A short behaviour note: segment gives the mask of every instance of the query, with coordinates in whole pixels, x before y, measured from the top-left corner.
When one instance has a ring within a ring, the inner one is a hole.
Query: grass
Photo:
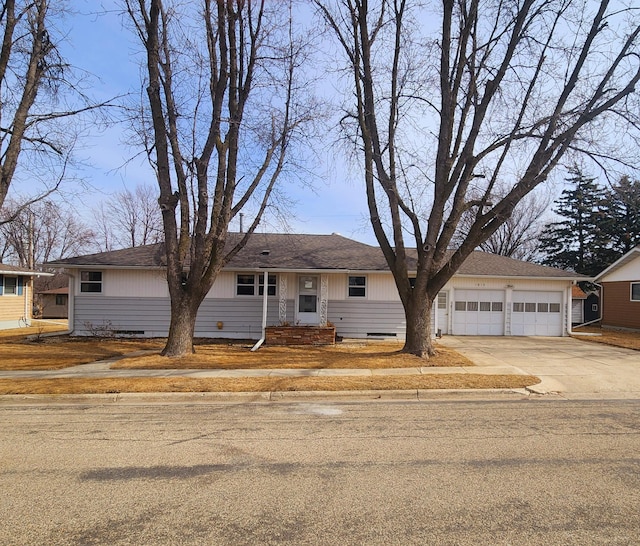
[[[279,369],[337,369],[344,368],[357,369],[412,368],[427,366],[445,367],[458,366],[474,366],[471,361],[455,351],[442,347],[438,347],[436,356],[426,361],[415,356],[399,352],[402,346],[397,342],[371,342],[373,343],[341,344],[320,347],[298,346],[288,347],[264,346],[256,352],[250,352],[248,345],[226,344],[202,344],[197,346],[195,354],[179,358],[168,359],[156,354],[123,359],[112,365],[112,369]]]
[[[362,369],[473,366],[472,362],[455,351],[438,346],[436,356],[427,361],[400,352],[401,345],[397,342],[346,343],[327,347],[263,347],[255,353],[249,351],[251,344],[199,342],[196,353],[183,358],[169,359],[158,355],[166,340],[131,340],[57,337],[41,338],[30,341],[25,338],[25,329],[21,329],[18,336],[15,332],[0,336],[0,370],[53,370],[144,350],[153,352],[142,356],[125,357],[112,365],[112,369],[228,369],[341,369]],[[250,392],[451,389],[469,389],[522,388],[540,382],[536,377],[520,375],[489,375],[468,373],[414,374],[361,376],[197,378],[189,377],[118,377],[28,378],[0,379],[0,394],[76,394],[166,392]]]
[[[54,370],[114,357],[141,350],[162,348],[162,343],[156,340],[122,340],[80,339],[63,336],[52,338],[43,338],[38,341],[29,341],[24,339],[0,338],[0,370],[4,371],[13,370]]]
[[[396,376],[340,377],[244,378],[192,378],[182,377],[158,378],[74,378],[40,379],[0,379],[0,395],[15,394],[21,395],[32,394],[82,394],[172,392],[252,392],[319,391],[381,390],[488,389],[502,388],[506,389],[523,388],[540,382],[537,377],[525,375],[499,375],[461,374],[425,375],[413,374]]]
[[[57,332],[62,332],[68,330],[68,322],[66,319],[52,320],[34,320],[31,321],[31,326],[21,328],[13,329],[0,330],[0,343],[7,341],[18,341],[23,340],[28,336],[33,336],[37,337]]]
[[[574,330],[574,337],[581,340],[586,341],[620,347],[637,350],[640,350],[640,332],[628,331],[623,330],[605,329],[598,326],[587,326],[589,327],[578,328]],[[594,335],[579,335],[580,333],[592,334]]]

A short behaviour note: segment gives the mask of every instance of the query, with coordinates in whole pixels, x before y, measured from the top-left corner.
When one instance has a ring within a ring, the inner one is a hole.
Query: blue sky
[[[76,13],[63,23],[69,39],[63,46],[64,57],[74,66],[91,74],[94,82],[90,93],[100,101],[131,92],[139,93],[139,58],[140,46],[132,32],[123,26],[121,16],[115,2],[108,1],[98,2],[75,0],[69,3]],[[318,169],[313,191],[301,184],[289,183],[282,189],[295,204],[293,211],[295,217],[289,219],[291,229],[296,232],[326,234],[335,232],[371,244],[377,244],[367,219],[367,212],[363,178],[346,164],[334,150],[328,149],[323,152],[324,160]],[[77,154],[89,165],[79,173],[95,189],[75,196],[80,212],[86,211],[111,193],[146,182],[156,183],[143,154],[135,158],[136,151],[124,143],[125,126],[114,126],[102,132],[96,132],[87,139]],[[258,229],[273,231],[274,227],[266,226]],[[237,222],[230,229],[238,229]],[[84,216],[90,216],[90,212],[84,212]]]

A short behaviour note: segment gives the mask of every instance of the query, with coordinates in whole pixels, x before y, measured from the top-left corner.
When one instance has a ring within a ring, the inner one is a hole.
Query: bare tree
[[[485,252],[509,257],[521,260],[534,260],[538,255],[538,248],[541,234],[545,226],[543,219],[550,205],[550,200],[531,193],[524,197],[522,201],[515,207],[513,212],[499,228],[485,241],[480,244],[478,248]],[[461,217],[458,229],[452,240],[452,247],[463,243],[469,231],[475,222],[477,211],[469,210]]]
[[[109,251],[118,248],[133,247],[157,243],[163,241],[162,215],[157,200],[157,187],[149,184],[137,185],[133,190],[126,188],[114,194],[94,210],[94,217],[96,221],[96,245],[100,251]]]
[[[12,217],[13,221],[0,223],[0,233],[7,246],[3,259],[17,263],[21,266],[33,269],[36,265],[50,261],[63,259],[70,256],[84,253],[90,248],[94,236],[90,229],[67,207],[50,200],[41,200],[26,207],[21,203],[8,202],[3,209],[4,217]]]
[[[283,169],[292,141],[307,121],[314,120],[313,103],[298,96],[304,89],[296,79],[301,55],[305,53],[305,45],[295,39],[288,3],[244,0],[201,0],[197,7],[161,0],[127,0],[127,9],[145,50],[149,123],[147,151],[156,173],[160,196],[167,264],[167,277],[171,303],[171,323],[164,355],[177,356],[193,352],[193,338],[197,311],[220,271],[245,244],[257,226]],[[244,236],[232,242],[227,238],[230,221],[249,206],[253,206],[253,217]]]
[[[55,191],[65,177],[75,143],[83,128],[82,114],[98,110],[105,104],[91,103],[83,93],[80,78],[74,78],[72,69],[60,56],[56,41],[56,22],[64,11],[59,2],[50,7],[48,0],[1,0],[0,5],[0,30],[2,42],[0,53],[0,207],[2,207],[12,183],[20,173],[31,185],[40,181],[42,188],[40,193],[20,202],[25,208]]]
[[[640,79],[638,43],[638,11],[618,3],[611,9],[608,1],[550,0],[526,0],[502,2],[443,0],[431,14],[409,0],[337,0],[331,4],[316,0],[321,13],[346,54],[351,80],[349,92],[354,99],[343,120],[362,150],[367,197],[372,227],[392,272],[405,311],[407,328],[404,351],[424,357],[434,354],[430,314],[434,298],[474,249],[490,238],[511,215],[518,202],[547,179],[561,159],[571,151],[586,153],[600,163],[618,143],[606,141],[638,127],[640,109],[634,89]],[[450,252],[449,248],[461,219],[470,210],[475,218],[463,239]],[[415,269],[415,289],[410,281]]]

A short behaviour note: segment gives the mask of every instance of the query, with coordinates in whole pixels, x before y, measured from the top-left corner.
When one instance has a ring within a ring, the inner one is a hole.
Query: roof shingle
[[[338,235],[267,234],[255,233],[250,238],[247,244],[231,261],[227,269],[247,269],[266,268],[276,270],[331,270],[354,271],[389,271],[388,265],[380,248],[369,245]],[[532,277],[577,279],[585,277],[572,272],[483,252],[474,251],[455,274],[460,275],[515,277]],[[49,263],[53,267],[111,267],[134,268],[163,268],[166,263],[163,244],[151,245],[70,258]],[[231,232],[226,243],[229,247],[239,240],[240,234]],[[415,269],[415,260],[410,257],[409,270]]]

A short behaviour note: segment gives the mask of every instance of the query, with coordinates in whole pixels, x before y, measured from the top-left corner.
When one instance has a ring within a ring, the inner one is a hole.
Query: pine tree
[[[540,238],[540,250],[545,256],[543,264],[573,270],[580,274],[595,275],[608,265],[612,252],[608,232],[606,198],[604,189],[597,184],[594,178],[587,177],[576,165],[569,171],[570,175],[565,181],[572,186],[564,190],[553,211],[565,220],[547,224]]]
[[[629,251],[640,244],[640,180],[632,180],[627,176],[623,176],[607,193],[608,230],[612,245],[617,257]]]

